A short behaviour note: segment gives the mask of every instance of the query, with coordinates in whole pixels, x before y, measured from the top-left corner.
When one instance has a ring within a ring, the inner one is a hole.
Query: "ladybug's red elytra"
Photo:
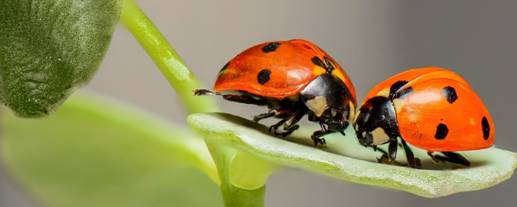
[[[408,165],[412,167],[420,167],[420,161],[415,157],[407,143],[419,148],[426,150],[433,160],[454,163],[469,166],[471,162],[454,151],[476,150],[491,147],[494,141],[495,129],[493,121],[482,101],[466,81],[459,75],[447,69],[436,67],[427,67],[425,68],[411,69],[393,76],[377,85],[370,91],[356,116],[354,127],[361,144],[365,146],[375,146],[388,143],[388,152],[383,152],[380,162],[392,163],[395,159],[399,137],[406,154]]]
[[[204,89],[195,90],[195,95],[204,95],[211,94],[220,95],[225,99],[236,102],[266,106],[270,108],[268,112],[254,117],[254,122],[266,118],[273,117],[282,119],[277,123],[268,128],[274,135],[287,136],[300,127],[297,124],[306,113],[310,121],[318,122],[322,128],[311,135],[315,145],[326,143],[322,136],[331,132],[343,132],[353,119],[356,106],[356,98],[354,86],[348,76],[337,62],[324,51],[314,44],[306,40],[294,39],[295,40],[266,42],[251,47],[240,53],[226,64],[219,73],[214,88],[215,92]]]

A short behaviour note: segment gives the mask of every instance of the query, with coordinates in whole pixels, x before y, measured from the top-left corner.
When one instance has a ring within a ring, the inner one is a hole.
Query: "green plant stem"
[[[226,207],[263,207],[264,205],[265,186],[255,190],[244,190],[236,187],[230,184],[225,182],[226,183],[222,183],[221,190],[222,190],[224,202]]]
[[[188,112],[192,113],[216,111],[217,107],[213,99],[209,97],[199,97],[193,95],[193,90],[201,87],[201,85],[184,63],[180,57],[154,25],[146,16],[136,3],[132,0],[124,0],[124,4],[121,16],[121,20],[153,60],[173,88],[177,93],[179,98]],[[231,183],[229,174],[231,162],[225,162],[231,159],[235,153],[230,152],[219,143],[206,143],[209,149],[217,166],[219,172],[220,186],[226,206],[231,207],[243,206],[252,207],[260,207],[264,205],[264,197],[265,187],[261,186],[255,189],[243,189],[236,186]]]
[[[232,173],[232,169],[230,169],[236,157],[238,156],[239,152],[224,145],[216,143],[210,140],[206,140],[208,147],[211,152],[225,152],[223,153],[212,153],[213,158],[215,163],[216,163],[221,181],[221,184],[220,188],[222,192],[224,201],[226,207],[263,207],[264,203],[265,185],[252,189],[244,189],[234,185],[231,181],[232,180],[230,177]],[[255,173],[250,173],[252,177]]]
[[[176,91],[185,108],[192,113],[214,111],[218,110],[214,100],[208,97],[200,96],[193,96],[193,90],[201,87],[200,82],[196,79],[191,71],[186,66],[181,58],[159,31],[133,0],[124,0],[123,11],[122,9],[121,20],[156,64],[169,83]]]

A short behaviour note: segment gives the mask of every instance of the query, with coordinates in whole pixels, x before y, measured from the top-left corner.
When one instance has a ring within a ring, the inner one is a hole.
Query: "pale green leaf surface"
[[[424,151],[418,150],[413,147],[416,156],[422,160],[424,169],[413,169],[403,166],[380,164],[375,162],[376,158],[381,156],[379,152],[375,152],[370,148],[365,148],[359,145],[352,128],[348,128],[346,132],[347,136],[336,133],[326,136],[327,149],[319,149],[311,146],[312,141],[308,138],[314,128],[304,127],[291,136],[288,141],[269,135],[266,127],[243,118],[223,113],[201,113],[189,116],[188,120],[190,125],[207,139],[224,143],[229,146],[257,156],[275,164],[300,168],[319,173],[350,182],[376,186],[405,191],[425,197],[438,197],[460,192],[479,190],[493,186],[510,178],[517,165],[517,154],[512,152],[496,148],[469,152],[462,152],[472,163],[471,167],[465,168],[449,165],[432,163]],[[397,159],[402,165],[406,156],[399,147]]]
[[[121,8],[121,0],[68,0],[64,1],[50,0],[0,0],[0,101],[12,109],[16,114],[26,117],[39,117],[49,114],[59,106],[73,90],[89,81],[99,66],[109,45],[115,27],[119,19]]]
[[[105,101],[98,98],[73,96],[55,114],[43,119],[20,119],[8,113],[2,114],[3,130],[1,156],[14,179],[39,202],[45,206],[60,207],[112,207],[116,206],[133,207],[151,206],[156,207],[185,206],[222,206],[222,199],[218,187],[205,175],[207,174],[217,181],[217,173],[213,162],[203,140],[175,126],[134,110],[118,103]]]

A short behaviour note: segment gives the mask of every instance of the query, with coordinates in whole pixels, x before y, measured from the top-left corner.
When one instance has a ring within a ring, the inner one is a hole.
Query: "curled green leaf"
[[[346,132],[347,136],[336,133],[325,136],[327,143],[327,149],[320,149],[310,146],[312,142],[309,137],[311,130],[306,127],[292,135],[288,141],[269,135],[266,127],[243,118],[223,113],[202,113],[189,116],[188,121],[190,125],[204,136],[207,140],[216,141],[243,152],[251,154],[273,164],[300,168],[330,176],[342,180],[357,183],[394,189],[404,191],[425,197],[439,197],[461,192],[478,190],[490,187],[502,182],[511,177],[517,165],[517,154],[512,152],[496,148],[469,152],[462,152],[474,165],[466,168],[449,165],[433,163],[424,152],[413,147],[416,156],[422,160],[424,169],[414,169],[403,166],[380,164],[376,162],[379,152],[375,152],[370,148],[364,148],[358,143],[352,128],[348,128]],[[403,164],[405,155],[400,149],[397,161]],[[253,162],[241,163],[235,164],[254,166]],[[264,184],[262,180],[256,180],[255,186]],[[262,173],[268,173],[267,169]]]
[[[159,207],[180,206],[223,206],[218,186],[209,180],[219,183],[216,169],[203,139],[167,122],[155,118],[121,104],[91,96],[72,96],[55,115],[42,119],[23,119],[4,112],[0,120],[3,124],[0,157],[16,180],[44,206],[65,207],[108,207],[119,206],[130,207],[153,206]]]
[[[26,117],[40,117],[48,114],[61,104],[74,89],[86,83],[96,71],[109,45],[112,34],[120,16],[121,6],[121,0],[92,0],[70,1],[42,0],[37,1],[27,0],[0,0],[0,101],[12,109],[18,115]]]

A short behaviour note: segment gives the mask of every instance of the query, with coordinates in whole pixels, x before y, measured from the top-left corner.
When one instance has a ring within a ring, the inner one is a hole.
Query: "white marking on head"
[[[321,116],[328,108],[326,97],[322,96],[318,96],[305,102],[306,106],[318,117],[322,117]]]
[[[389,141],[389,137],[381,127],[378,127],[371,132],[373,137],[373,145],[380,145],[388,142]]]

